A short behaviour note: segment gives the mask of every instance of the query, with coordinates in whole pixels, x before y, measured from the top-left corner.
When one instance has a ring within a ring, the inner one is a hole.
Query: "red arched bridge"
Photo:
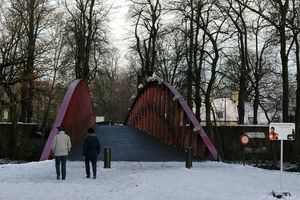
[[[160,81],[150,81],[140,91],[133,103],[124,122],[124,125],[137,128],[143,130],[177,148],[183,150],[188,147],[192,147],[193,155],[201,158],[215,161],[220,159],[214,146],[202,128],[180,93],[170,84]],[[82,138],[88,128],[95,125],[95,116],[93,108],[91,95],[88,87],[85,81],[81,80],[75,80],[70,86],[61,105],[40,159],[44,160],[53,158],[51,151],[52,140],[57,133],[57,126],[64,124],[67,134],[71,137],[72,145]],[[123,131],[118,131],[119,137]]]

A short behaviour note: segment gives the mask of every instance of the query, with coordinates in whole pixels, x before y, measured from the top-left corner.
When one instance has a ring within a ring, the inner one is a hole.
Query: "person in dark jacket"
[[[98,138],[97,138],[93,128],[89,128],[88,131],[88,135],[85,139],[83,145],[83,150],[82,154],[83,158],[85,161],[86,174],[86,178],[90,178],[90,161],[92,165],[93,174],[93,178],[96,179],[97,167],[97,155],[99,155],[101,147]]]

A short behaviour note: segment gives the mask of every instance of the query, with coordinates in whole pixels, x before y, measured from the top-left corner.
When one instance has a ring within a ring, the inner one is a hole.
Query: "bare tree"
[[[67,23],[65,32],[67,41],[69,46],[66,52],[66,63],[69,63],[74,66],[75,72],[75,78],[79,79],[83,79],[89,84],[93,79],[97,70],[101,65],[101,61],[100,57],[108,53],[108,28],[105,22],[108,21],[108,14],[110,10],[110,7],[105,7],[104,3],[98,0],[75,0],[75,6],[69,5],[69,1],[65,1],[65,5],[70,15],[70,17]]]
[[[93,97],[95,113],[98,115],[104,116],[106,120],[117,121],[124,121],[125,117],[132,102],[136,95],[136,83],[133,78],[136,77],[136,72],[132,73],[131,69],[123,69],[118,66],[120,65],[119,60],[118,53],[108,55],[104,61],[106,63],[102,69],[98,70],[97,75],[91,85]]]
[[[200,99],[200,93],[198,92],[201,88],[202,92],[205,96],[206,119],[206,123],[208,131],[211,136],[212,141],[215,141],[214,131],[212,127],[210,111],[212,110],[211,103],[211,96],[214,88],[218,69],[218,65],[221,49],[221,43],[224,42],[226,37],[222,37],[222,33],[226,33],[228,28],[224,23],[226,22],[226,18],[224,18],[219,14],[219,10],[216,5],[216,1],[207,1],[203,4],[203,1],[199,1],[202,2],[198,6],[197,15],[200,21],[196,20],[198,26],[202,31],[202,45],[200,50],[199,65],[195,70],[196,74],[195,81],[196,94],[195,97]],[[201,70],[206,66],[204,65],[208,65],[209,75],[205,74],[207,77],[207,82],[203,81],[199,82]],[[197,106],[200,108],[201,101],[197,102],[197,98],[195,101]],[[196,115],[200,115],[200,110],[196,110]],[[222,148],[220,145],[220,151]]]
[[[272,58],[275,53],[273,50],[272,46],[274,46],[273,39],[272,35],[264,35],[265,31],[270,27],[265,25],[265,20],[258,16],[256,20],[253,20],[251,30],[252,35],[254,35],[254,40],[255,48],[253,51],[249,51],[249,73],[248,75],[249,87],[247,90],[249,97],[249,101],[253,103],[253,125],[258,123],[257,116],[258,118],[258,108],[260,107],[266,110],[266,107],[264,106],[264,102],[268,102],[269,106],[272,101],[272,104],[281,103],[280,98],[281,100],[282,93],[275,89],[277,86],[281,84],[281,79],[278,80],[279,73],[276,71],[276,67],[275,62]],[[272,121],[270,120],[268,114],[266,116],[270,122]],[[269,89],[274,87],[274,90]]]
[[[292,44],[294,44],[293,48],[291,44],[291,49],[293,49],[295,60],[296,70],[296,83],[297,87],[296,92],[296,101],[295,118],[294,120],[296,129],[296,133],[299,133],[300,119],[300,46],[299,42],[300,30],[300,15],[299,11],[300,7],[300,2],[296,0],[292,0],[291,3],[291,12],[289,12],[289,19],[287,20],[288,24],[288,28],[291,30],[292,34],[293,41]],[[297,142],[293,149],[295,155],[299,154],[300,146],[300,141],[299,137],[295,139],[297,140]],[[295,156],[293,159],[295,160]]]
[[[44,47],[48,46],[47,45],[48,41],[41,38],[42,32],[46,27],[48,22],[48,16],[55,8],[48,5],[48,0],[27,0],[25,1],[17,0],[11,2],[10,12],[13,14],[15,19],[19,21],[19,32],[22,32],[19,45],[18,47],[24,56],[25,62],[23,63],[22,84],[22,98],[21,102],[22,106],[20,121],[25,122],[32,122],[33,110],[34,86],[34,81],[39,77],[37,68],[35,64],[36,60],[39,55],[45,51]]]
[[[251,11],[259,15],[263,18],[275,28],[278,34],[278,39],[280,47],[280,52],[282,71],[282,81],[283,79],[282,86],[283,90],[282,115],[283,121],[286,122],[288,121],[289,94],[288,93],[289,86],[288,75],[288,61],[289,51],[287,51],[287,43],[288,39],[287,34],[287,20],[288,14],[290,10],[290,0],[262,1],[258,1],[251,4],[247,3],[247,0],[235,0],[240,4],[244,6]]]
[[[1,61],[0,66],[0,83],[1,89],[5,92],[1,97],[1,105],[9,109],[9,117],[12,124],[10,137],[8,142],[11,153],[10,157],[14,157],[16,152],[15,152],[17,141],[16,142],[17,124],[20,112],[19,108],[20,106],[20,90],[18,86],[20,86],[22,81],[22,66],[26,61],[26,60],[19,46],[22,37],[24,33],[20,27],[22,27],[22,22],[18,21],[14,13],[7,9],[6,5],[3,7],[1,7],[1,26],[3,31],[1,32],[0,39],[1,48],[0,51],[1,52],[0,57]]]
[[[218,1],[218,6],[223,13],[228,17],[235,28],[231,33],[232,36],[237,34],[237,37],[240,61],[239,68],[240,73],[238,82],[239,82],[238,88],[239,88],[238,108],[239,124],[244,124],[245,108],[245,103],[247,84],[247,78],[249,73],[248,52],[248,31],[247,22],[245,17],[246,13],[245,12],[245,8],[243,5],[239,4],[232,0],[227,0],[224,4]]]
[[[66,69],[62,60],[63,52],[66,45],[66,41],[64,39],[64,18],[65,16],[63,12],[59,11],[52,14],[52,22],[51,27],[48,32],[48,36],[51,40],[50,49],[50,56],[48,66],[47,76],[43,76],[40,80],[37,95],[40,95],[35,98],[40,100],[36,104],[44,103],[40,106],[42,111],[35,111],[40,114],[40,118],[37,117],[37,122],[40,122],[41,126],[42,138],[46,139],[45,131],[47,127],[52,126],[53,121],[55,120],[56,114],[60,104],[62,101],[68,86],[67,84],[61,83],[65,78],[65,74],[68,69]],[[60,76],[64,76],[61,79]]]
[[[157,43],[157,66],[155,66],[155,73],[161,78],[175,87],[180,91],[183,89],[183,85],[185,85],[186,78],[185,73],[186,64],[184,63],[185,59],[185,49],[187,40],[186,39],[185,34],[182,30],[180,24],[174,24],[173,24],[165,30],[166,34],[162,35],[160,40]]]
[[[185,45],[184,56],[184,64],[187,66],[182,71],[184,74],[185,78],[180,87],[185,88],[185,90],[182,89],[183,95],[185,98],[189,107],[191,108],[193,107],[193,81],[195,80],[195,72],[197,77],[199,74],[193,70],[198,68],[198,59],[201,60],[201,58],[198,58],[201,44],[198,44],[199,36],[200,29],[196,21],[198,21],[199,17],[197,11],[202,8],[199,1],[174,1],[170,0],[167,4],[171,6],[168,9],[174,13],[175,17],[182,22],[182,26],[177,27],[183,34],[183,40]],[[200,120],[200,114],[195,116]],[[194,98],[195,100],[200,98]],[[196,105],[197,108],[200,105]]]
[[[152,76],[155,69],[157,53],[157,42],[159,37],[160,31],[160,27],[161,25],[160,20],[162,10],[160,0],[155,1],[147,0],[139,1],[131,0],[133,4],[130,10],[130,19],[134,20],[134,31],[135,43],[132,47],[133,51],[137,53],[140,61],[141,69],[141,73],[138,79],[139,83],[145,83],[147,76]]]

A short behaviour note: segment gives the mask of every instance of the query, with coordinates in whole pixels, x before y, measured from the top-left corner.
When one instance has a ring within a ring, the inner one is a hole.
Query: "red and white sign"
[[[240,143],[245,146],[248,145],[250,141],[250,137],[246,134],[242,134],[240,137]]]

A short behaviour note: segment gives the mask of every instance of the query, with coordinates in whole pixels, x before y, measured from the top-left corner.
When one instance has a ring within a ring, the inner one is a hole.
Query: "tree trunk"
[[[298,34],[294,34],[295,46],[296,47],[295,49],[297,74],[296,77],[297,75],[296,82],[297,80],[296,98],[296,102],[295,121],[296,136],[295,138],[296,148],[294,148],[294,155],[300,155],[300,150],[299,152],[300,146],[300,140],[299,136],[300,132],[299,128],[300,124],[300,50],[298,38]]]

